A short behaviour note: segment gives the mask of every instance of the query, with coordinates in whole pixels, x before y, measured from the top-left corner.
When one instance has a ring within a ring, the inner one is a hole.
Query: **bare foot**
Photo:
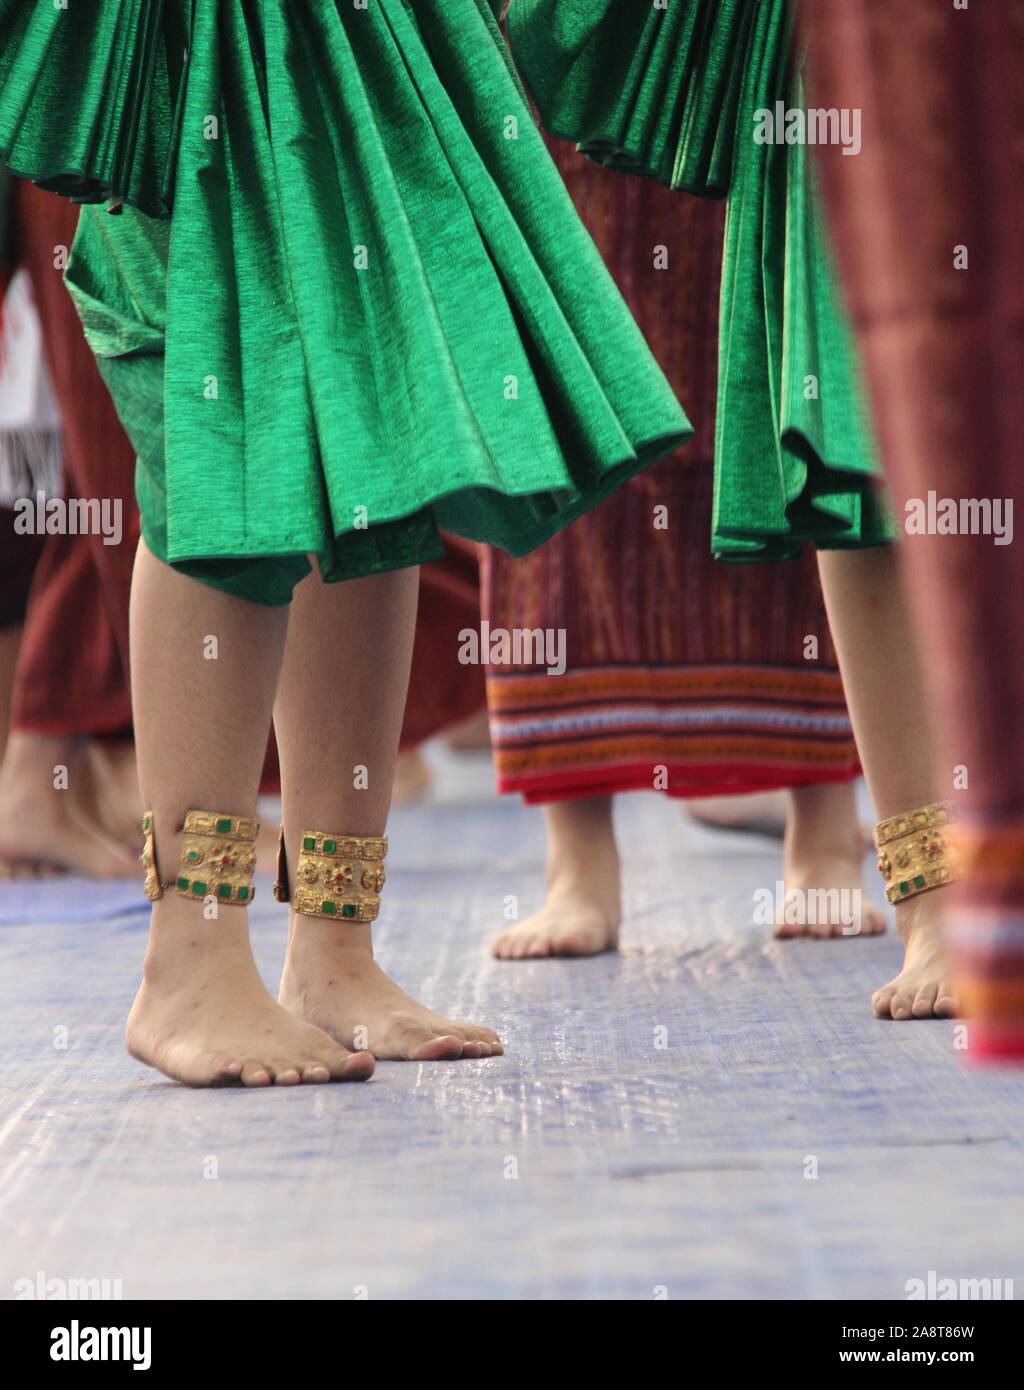
[[[98,828],[87,828],[73,815],[71,791],[53,786],[60,774],[54,769],[67,768],[69,782],[77,772],[74,742],[16,730],[9,738],[0,777],[0,874],[7,877],[32,877],[67,871],[100,880],[138,875],[138,863],[129,851],[109,841]]]
[[[548,835],[547,896],[541,910],[496,936],[491,943],[491,953],[499,959],[512,960],[534,958],[587,956],[617,949],[621,910],[620,895],[620,863],[614,834],[611,797],[554,802],[543,808]]]
[[[867,844],[865,831],[858,818],[854,783],[814,784],[791,790],[784,856],[785,903],[779,905],[774,936],[781,939],[808,936],[820,939],[842,936],[871,936],[883,933],[887,925],[885,913],[867,898],[863,874]]]
[[[378,1059],[426,1061],[490,1057],[504,1052],[498,1036],[490,1028],[451,1021],[431,1011],[410,997],[381,970],[373,958],[369,926],[343,925],[291,913],[288,952],[280,986],[279,1003],[293,1015],[317,1027],[348,1047],[366,1048]]]
[[[803,921],[786,920],[787,916],[798,917],[798,910],[782,911],[778,915],[774,934],[778,940],[806,936],[818,939],[847,936],[872,936],[884,933],[888,927],[884,911],[868,899],[863,880],[863,858],[859,854],[831,855],[821,854],[793,862],[787,857],[784,882],[787,896],[792,889],[800,890],[800,901],[808,906]]]
[[[894,913],[898,929],[905,945],[905,956],[902,970],[893,980],[876,991],[871,999],[876,1016],[901,1021],[913,1018],[954,1017],[958,1010],[958,1001],[951,982],[947,953],[941,936],[942,889],[934,889],[917,895],[894,907]]]
[[[556,956],[561,957],[589,956],[618,949],[619,914],[616,876],[614,896],[604,884],[604,893],[593,879],[563,876],[549,891],[544,904],[539,911],[494,938],[491,943],[491,952],[495,957],[506,960]]]
[[[349,1052],[317,1028],[296,1018],[274,1001],[263,984],[251,955],[244,908],[223,907],[217,920],[204,920],[201,907],[170,894],[155,905],[153,928],[142,982],[128,1019],[125,1042],[130,1055],[177,1081],[196,1087],[228,1085],[262,1086],[366,1080],[374,1070],[374,1059],[367,1051]]]

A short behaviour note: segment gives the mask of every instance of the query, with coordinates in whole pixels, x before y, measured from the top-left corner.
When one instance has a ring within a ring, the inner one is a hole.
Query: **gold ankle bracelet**
[[[953,805],[948,801],[939,801],[887,819],[875,826],[874,839],[878,854],[878,868],[886,882],[885,891],[888,902],[895,904],[918,894],[953,882],[957,875],[957,857],[952,835]]]
[[[203,900],[212,896],[219,904],[247,906],[255,897],[252,881],[256,862],[255,845],[260,823],[254,818],[191,809],[186,814],[182,828],[178,876],[173,881],[163,882],[160,876],[156,851],[153,813],[148,811],[141,822],[145,838],[142,861],[146,871],[145,890],[147,899],[154,901],[162,897],[165,889],[174,887],[179,895],[194,900]]]
[[[279,845],[277,882],[274,889],[277,901],[290,902],[298,913],[328,920],[362,923],[371,922],[379,915],[381,890],[385,881],[384,860],[389,845],[386,837],[351,836],[328,832],[308,831],[303,832],[295,875],[294,893],[290,893],[283,830]]]

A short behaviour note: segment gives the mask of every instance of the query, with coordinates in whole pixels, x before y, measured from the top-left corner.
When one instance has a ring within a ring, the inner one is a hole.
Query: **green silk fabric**
[[[576,215],[538,134],[494,19],[491,0],[317,0],[74,0],[66,11],[32,0],[0,0],[0,149],[13,171],[89,204],[123,199],[121,215],[86,206],[67,275],[89,338],[139,456],[137,483],[144,536],[157,554],[197,578],[263,603],[284,603],[314,554],[327,579],[343,579],[438,557],[441,528],[519,554],[535,547],[692,431]]]
[[[512,0],[507,21],[511,49],[546,127],[601,163],[661,181],[675,190],[728,199],[723,273],[712,548],[718,556],[730,560],[788,558],[809,540],[826,549],[874,545],[894,538],[888,505],[877,484],[879,469],[852,338],[836,281],[807,146],[755,143],[755,111],[805,104],[785,0],[667,0],[662,9],[640,0]]]

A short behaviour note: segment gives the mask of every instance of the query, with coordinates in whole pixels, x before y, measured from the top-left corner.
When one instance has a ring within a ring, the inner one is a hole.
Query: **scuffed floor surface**
[[[121,1030],[143,954],[145,916],[3,927],[1,1296],[12,1298],[17,1279],[119,1278],[125,1298],[567,1299],[904,1297],[911,1278],[1013,1278],[1023,1291],[1024,1072],[973,1073],[962,1066],[951,1022],[893,1024],[872,1019],[868,996],[898,965],[896,939],[774,943],[752,923],[752,893],[777,879],[777,845],[697,827],[656,796],[622,798],[618,815],[631,911],[621,955],[580,962],[495,963],[484,950],[512,894],[525,915],[542,897],[543,838],[539,814],[487,795],[487,775],[461,776],[435,804],[396,812],[378,958],[406,987],[449,1015],[495,1025],[508,1046],[504,1059],[440,1064],[381,1064],[370,1084],[262,1091],[187,1091],[147,1072],[121,1052]],[[284,947],[281,912],[263,883],[253,915],[257,954],[267,982],[275,982]]]

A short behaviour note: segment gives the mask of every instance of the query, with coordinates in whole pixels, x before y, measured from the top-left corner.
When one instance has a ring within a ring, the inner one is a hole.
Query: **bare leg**
[[[541,910],[498,935],[491,943],[492,954],[502,959],[560,956],[586,956],[616,949],[621,911],[619,858],[614,834],[612,797],[601,797],[554,802],[543,807],[548,842],[547,865],[547,895]]]
[[[126,849],[136,861],[143,845],[140,824],[143,811],[133,736],[117,738],[92,738],[86,744],[78,773],[72,786],[74,815],[88,828],[97,827],[110,841]]]
[[[138,873],[137,862],[130,852],[104,836],[97,826],[85,826],[74,816],[74,792],[82,771],[83,740],[75,736],[52,736],[16,728],[9,736],[0,773],[0,857],[6,876],[29,877],[67,871],[101,880]]]
[[[128,849],[128,841],[101,824],[99,818],[89,815],[80,798],[93,783],[88,770],[86,740],[76,735],[53,735],[28,728],[10,729],[24,626],[19,625],[0,630],[0,877],[34,877],[69,871],[92,878],[105,879],[137,873],[137,850]],[[67,769],[66,779],[57,769]]]
[[[140,780],[146,804],[154,813],[157,852],[163,879],[173,878],[178,860],[179,828],[188,809],[218,810],[240,815],[253,815],[288,620],[288,609],[272,609],[235,599],[181,575],[159,561],[141,543],[134,573],[131,620],[133,697]],[[190,1085],[294,1083],[366,1078],[374,1064],[366,1053],[354,1057],[319,1030],[293,1017],[271,998],[258,973],[249,945],[246,909],[224,905],[215,920],[205,920],[202,906],[171,891],[154,904],[143,981],[129,1017],[126,1039],[131,1055]]]
[[[827,901],[829,911],[825,919],[804,925],[779,921],[775,935],[781,938],[807,935],[819,938],[852,935],[875,935],[886,931],[885,914],[864,898],[863,860],[870,843],[859,821],[856,800],[856,784],[852,782],[807,784],[791,790],[785,838],[784,879],[786,890],[798,889],[805,895],[823,891],[830,895]],[[851,909],[848,919],[843,913],[844,904]]]
[[[881,819],[942,798],[943,793],[936,783],[935,761],[922,674],[916,655],[915,635],[906,604],[894,546],[855,551],[823,551],[818,555],[822,584],[855,732],[876,814]],[[957,1010],[940,933],[941,898],[943,889],[922,893],[894,907],[895,920],[905,945],[904,970],[872,996],[876,1014],[900,1019],[953,1015]]]
[[[818,150],[835,243],[873,397],[881,446],[898,516],[909,498],[983,499],[994,508],[1020,499],[1020,455],[1024,416],[1024,241],[1021,229],[1020,129],[1024,128],[1024,33],[1017,0],[990,0],[985,5],[925,6],[914,0],[836,0],[803,7],[802,23],[811,44],[814,105],[863,111],[865,146],[856,160],[834,145]],[[904,549],[913,617],[928,641],[927,667],[944,761],[970,770],[956,796],[966,857],[961,881],[943,904],[959,980],[961,1013],[970,1018],[970,1059],[1024,1059],[1024,743],[1018,727],[1024,700],[1024,549],[972,526],[957,533],[908,536]],[[972,94],[937,136],[933,95],[967,80]],[[978,248],[967,274],[950,247]]]
[[[315,572],[297,588],[274,718],[280,755],[285,836],[293,864],[304,830],[375,836],[384,833],[391,798],[416,620],[418,570],[406,569],[338,584],[325,584]],[[452,1022],[428,1010],[404,993],[374,962],[370,924],[336,923],[291,912],[288,951],[279,998],[294,1014],[316,1024],[347,1045],[357,1040],[380,1058],[422,1060],[490,1056],[502,1050],[496,1034],[483,1027]]]

